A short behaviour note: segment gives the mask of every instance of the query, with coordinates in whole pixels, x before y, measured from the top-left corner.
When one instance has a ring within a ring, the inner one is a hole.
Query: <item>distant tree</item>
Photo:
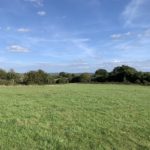
[[[10,80],[14,79],[14,80],[18,77],[17,74],[18,73],[14,73],[16,72],[12,69],[9,70],[11,71],[7,72],[7,79]]]
[[[107,79],[109,74],[108,74],[107,70],[103,69],[100,69],[96,70],[96,71],[94,75],[94,80],[97,82],[105,82]]]
[[[56,83],[55,78],[55,76],[53,76],[49,74],[48,73],[47,79],[47,83],[50,84],[55,84]]]
[[[104,76],[108,75],[108,74],[107,70],[103,69],[99,69],[95,71],[95,75],[97,76],[101,75],[99,76]]]
[[[62,78],[57,79],[56,82],[58,84],[62,84],[69,83],[69,82],[68,78],[60,77]]]
[[[1,69],[0,70],[0,79],[7,79],[7,72],[5,70]]]
[[[67,73],[63,72],[61,72],[60,71],[59,76],[64,77],[66,77]]]
[[[42,70],[37,70],[39,71],[31,71],[25,74],[24,83],[27,84],[47,84],[48,82],[48,74],[46,73]]]
[[[21,73],[17,73],[16,85],[17,84],[24,84],[24,82],[25,74]]]
[[[111,76],[113,81],[122,82],[130,82],[132,77],[135,73],[137,73],[136,69],[135,68],[123,65],[122,66],[116,67],[115,67],[111,73]]]
[[[149,85],[150,83],[150,72],[144,72],[142,75],[142,83],[146,85],[146,84]]]
[[[129,78],[130,82],[135,83],[139,83],[137,84],[142,83],[142,79],[143,73],[141,72],[136,72],[130,75],[130,80]]]
[[[66,78],[67,80],[67,82],[71,82],[72,80],[75,76],[74,74],[66,73],[64,72],[60,72],[59,75],[58,79],[59,78]]]
[[[82,73],[79,77],[79,81],[82,82],[87,83],[85,82],[90,82],[91,80],[91,75],[88,73]]]
[[[80,82],[80,76],[79,75],[75,75],[71,77],[73,78],[69,81],[72,83],[76,83]]]
[[[44,70],[30,71],[26,73],[16,73],[12,68],[10,71],[6,72],[5,70],[1,69],[0,70],[0,85],[24,84],[28,85],[29,84],[40,84],[38,85],[47,84],[52,84],[59,83],[57,84],[66,83],[80,83],[78,82],[84,83],[99,82],[106,82],[104,81],[111,82],[118,82],[127,83],[129,82],[139,84],[150,85],[150,72],[139,72],[134,68],[129,66],[123,65],[121,66],[115,67],[112,72],[106,72],[108,71],[104,69],[100,69],[96,70],[94,74],[87,73],[75,74],[68,73],[62,72],[55,74],[49,74],[43,71]]]

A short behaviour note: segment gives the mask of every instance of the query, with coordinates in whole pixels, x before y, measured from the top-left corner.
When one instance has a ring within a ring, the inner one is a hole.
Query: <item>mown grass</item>
[[[21,150],[43,149],[56,150],[113,150],[146,150],[150,149],[150,87],[143,86],[123,85],[96,85],[68,84],[66,85],[44,86],[31,86],[23,87],[25,86],[11,87],[0,87],[0,149],[5,150],[10,150],[14,149]]]

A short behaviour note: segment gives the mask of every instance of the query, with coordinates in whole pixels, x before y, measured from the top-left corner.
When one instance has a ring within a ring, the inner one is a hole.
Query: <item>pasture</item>
[[[150,150],[150,87],[146,86],[128,85],[95,84],[68,84],[66,85],[34,86],[4,86],[0,87],[0,149],[5,150],[38,150],[36,149],[45,150],[111,150]]]

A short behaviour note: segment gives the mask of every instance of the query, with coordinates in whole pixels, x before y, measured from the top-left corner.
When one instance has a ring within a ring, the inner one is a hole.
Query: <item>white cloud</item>
[[[120,63],[121,61],[117,59],[115,59],[111,61],[113,62],[111,63]]]
[[[125,38],[132,35],[132,33],[130,32],[126,32],[126,33],[112,34],[110,37],[115,40],[116,40],[120,39]]]
[[[110,36],[112,37],[110,38],[115,39],[120,39],[122,37],[121,34],[114,34]]]
[[[91,40],[88,38],[77,38],[79,39],[74,39],[71,41],[78,42],[89,42]]]
[[[16,30],[19,32],[30,32],[31,30],[27,28],[20,28]]]
[[[45,16],[46,14],[46,12],[44,11],[38,11],[37,14],[41,16]]]
[[[11,45],[6,48],[11,52],[22,53],[30,52],[29,51],[29,49],[21,46],[19,45]]]
[[[128,33],[124,33],[124,35],[129,36],[133,33],[130,32],[126,32]]]

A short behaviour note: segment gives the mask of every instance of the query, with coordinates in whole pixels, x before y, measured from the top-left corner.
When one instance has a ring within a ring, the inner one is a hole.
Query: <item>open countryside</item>
[[[150,150],[150,0],[0,0],[0,150]]]

